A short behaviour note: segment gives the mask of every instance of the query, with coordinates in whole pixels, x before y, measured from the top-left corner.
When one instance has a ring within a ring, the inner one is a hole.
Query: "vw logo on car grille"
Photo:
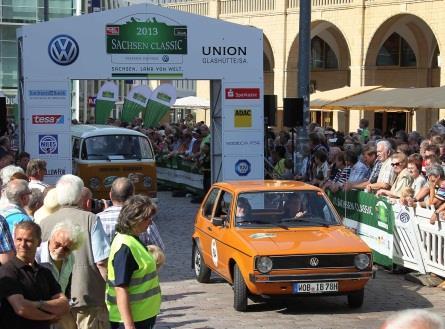
[[[50,57],[56,64],[64,66],[72,64],[77,59],[79,52],[79,47],[76,41],[71,37],[67,35],[56,35],[50,42],[48,46],[48,52]]]
[[[312,257],[309,262],[309,264],[313,267],[317,267],[319,263],[319,259],[316,257]]]

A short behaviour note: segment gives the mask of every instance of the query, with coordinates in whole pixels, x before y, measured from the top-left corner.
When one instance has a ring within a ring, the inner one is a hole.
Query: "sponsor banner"
[[[242,100],[251,99],[259,99],[260,97],[260,88],[225,88],[225,99],[228,100],[237,100],[244,99]]]
[[[60,108],[31,108],[28,115],[24,117],[25,125],[25,134],[45,131],[58,132],[68,132],[70,129],[71,120],[64,113],[66,109]]]
[[[66,174],[70,174],[72,171],[72,163],[70,160],[50,159],[50,161],[47,161],[47,172],[45,176],[45,182],[49,184],[54,185],[61,176]],[[49,160],[44,158],[46,157],[40,157],[43,159],[47,160]]]
[[[224,130],[242,131],[243,133],[249,130],[255,130],[262,134],[260,130],[264,129],[264,115],[263,111],[260,107],[254,106],[228,106],[226,105],[223,110],[223,120]]]
[[[238,154],[249,155],[263,155],[264,143],[263,138],[260,131],[246,131],[241,133],[234,131],[225,131],[223,141],[223,153],[227,155],[233,156]]]
[[[105,124],[116,101],[118,97],[118,91],[119,91],[118,87],[115,83],[108,81],[102,85],[97,95],[95,105],[95,122],[98,124]]]
[[[150,97],[148,104],[143,113],[144,127],[153,127],[157,125],[160,121],[170,110],[172,106],[176,101],[176,90],[174,86],[170,84],[161,84],[153,91]]]
[[[31,158],[52,159],[71,159],[71,135],[66,133],[57,133],[53,132],[47,133],[41,131],[33,133],[34,139],[28,139],[26,143],[26,151],[31,154]]]
[[[222,180],[240,180],[263,179],[264,177],[264,171],[263,156],[252,156],[248,155],[242,156],[234,156],[226,155],[223,160],[223,176]]]
[[[394,214],[391,206],[385,199],[376,197],[374,194],[356,191],[349,191],[347,192],[328,193],[329,197],[339,213],[344,219],[344,224],[354,230],[368,245],[373,251],[374,262],[387,266],[392,266],[393,246]]]
[[[125,122],[131,122],[135,117],[139,116],[139,113],[144,111],[147,106],[150,97],[152,93],[152,91],[148,86],[144,85],[139,85],[132,88],[125,99],[122,112],[121,120]]]
[[[25,84],[25,96],[26,105],[32,107],[44,107],[48,108],[53,107],[66,107],[70,108],[70,102],[71,98],[70,91],[70,87],[69,83],[65,82],[52,82],[32,81]]]
[[[242,81],[249,77],[262,83],[263,57],[257,55],[262,53],[263,43],[262,31],[256,28],[244,26],[148,4],[141,4],[109,11],[105,11],[91,15],[69,17],[40,26],[23,26],[20,33],[23,37],[24,74],[27,79],[57,79],[61,77],[72,79],[153,79],[157,78],[172,79],[220,79],[228,81]],[[35,54],[40,54],[39,65],[35,65]]]

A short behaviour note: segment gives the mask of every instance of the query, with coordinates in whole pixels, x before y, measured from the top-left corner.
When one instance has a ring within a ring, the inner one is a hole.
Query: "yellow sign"
[[[248,128],[252,127],[252,110],[250,109],[235,109],[234,118],[234,127],[237,128]]]

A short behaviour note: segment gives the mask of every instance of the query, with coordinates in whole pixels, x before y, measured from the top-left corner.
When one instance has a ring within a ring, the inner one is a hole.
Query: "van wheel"
[[[347,296],[348,300],[348,304],[350,308],[358,308],[362,306],[364,301],[364,289],[361,289],[361,290],[350,293]]]
[[[247,288],[243,277],[237,265],[235,263],[234,272],[234,281],[233,285],[234,291],[234,309],[241,312],[245,312],[247,309]]]
[[[194,255],[193,255],[195,274],[196,280],[201,283],[207,283],[210,281],[211,271],[206,265],[203,260],[203,258],[198,246],[196,245],[195,244],[194,251]]]

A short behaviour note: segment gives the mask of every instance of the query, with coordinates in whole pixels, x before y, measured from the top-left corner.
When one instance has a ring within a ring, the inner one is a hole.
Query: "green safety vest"
[[[117,233],[112,243],[108,260],[108,279],[106,287],[106,303],[109,313],[109,319],[113,322],[123,322],[117,306],[116,293],[114,285],[115,275],[113,262],[116,252],[124,245],[129,247],[135,260],[138,265],[138,269],[133,272],[128,288],[131,313],[134,321],[137,322],[146,320],[159,314],[161,301],[161,293],[159,284],[159,280],[156,269],[156,262],[151,253],[135,238],[129,235],[121,234]]]

